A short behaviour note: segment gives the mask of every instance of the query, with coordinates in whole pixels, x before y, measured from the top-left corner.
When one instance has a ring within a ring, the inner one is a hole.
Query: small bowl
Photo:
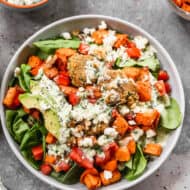
[[[36,10],[45,6],[45,4],[46,6],[49,0],[41,0],[40,2],[29,5],[19,5],[7,2],[6,0],[0,0],[0,5],[6,8],[17,11],[24,12],[28,12],[34,10]]]
[[[176,5],[173,1],[174,0],[167,0],[169,6],[176,14],[185,19],[190,21],[190,12],[185,11]]]

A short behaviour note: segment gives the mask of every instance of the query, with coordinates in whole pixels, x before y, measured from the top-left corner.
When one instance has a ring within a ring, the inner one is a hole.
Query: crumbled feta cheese
[[[89,36],[87,36],[84,38],[84,42],[89,43],[94,42],[94,39]]]
[[[70,137],[71,133],[71,129],[63,127],[61,128],[60,129],[60,135],[59,139],[61,143],[66,143],[68,138]]]
[[[150,129],[146,131],[146,137],[149,138],[156,136],[156,132],[154,130]]]
[[[86,158],[90,160],[91,161],[93,161],[93,157],[96,155],[96,151],[93,149],[87,148],[83,148],[82,150]]]
[[[21,69],[18,67],[16,67],[14,71],[14,76],[17,77],[20,75]]]
[[[47,144],[48,154],[51,155],[64,157],[64,153],[65,154],[70,151],[70,148],[65,144],[49,144],[48,146]]]
[[[60,35],[65,39],[68,40],[72,38],[70,33],[68,32],[64,32]]]
[[[156,50],[153,46],[149,45],[146,49],[146,51],[142,52],[141,53],[140,61],[141,60],[148,58],[152,56],[156,53],[158,52]]]
[[[102,135],[100,136],[99,136],[97,141],[98,143],[98,145],[103,146],[107,144],[108,144],[113,141],[113,138],[103,135]]]
[[[80,87],[77,89],[81,92],[85,91],[86,90],[82,87]]]
[[[88,35],[93,33],[94,31],[95,33],[95,28],[84,28],[83,31],[84,34]]]
[[[106,29],[107,27],[107,23],[106,25],[105,21],[101,21],[101,24],[97,27],[100,29]]]
[[[84,132],[82,131],[79,132],[77,128],[70,128],[71,130],[71,134],[76,137],[79,138],[83,136],[84,134]]]
[[[92,138],[88,137],[87,137],[83,138],[83,139],[79,141],[79,146],[84,147],[92,147],[93,146],[93,142]]]
[[[143,136],[144,133],[142,129],[138,128],[134,129],[131,133],[132,138],[133,137],[135,141],[138,141],[139,140],[141,136]]]
[[[42,111],[45,111],[51,108],[51,106],[47,104],[43,101],[40,101],[40,107]]]
[[[145,49],[147,44],[148,44],[148,39],[141,36],[136,36],[134,39],[135,45],[136,43],[137,48],[141,49]]]
[[[136,122],[133,120],[129,120],[128,123],[130,125],[136,125]]]
[[[123,115],[124,115],[130,112],[129,108],[125,105],[121,105],[119,108],[119,112]]]
[[[77,121],[81,121],[85,119],[90,120],[88,121],[93,120],[93,123],[96,124],[100,122],[109,123],[109,121],[111,117],[110,112],[111,114],[111,108],[103,102],[101,101],[97,101],[95,104],[89,103],[90,102],[86,99],[82,100],[81,100],[80,104],[74,107],[70,113],[71,118],[75,119]]]
[[[115,35],[115,31],[110,30],[108,34],[108,35],[105,36],[103,40],[103,45],[106,51],[111,51],[113,46],[117,39]]]
[[[106,135],[114,138],[117,137],[118,133],[115,129],[116,128],[107,127],[109,128],[105,128],[104,131],[104,135]]]
[[[104,171],[104,178],[107,180],[111,179],[113,175],[111,171],[105,170]]]

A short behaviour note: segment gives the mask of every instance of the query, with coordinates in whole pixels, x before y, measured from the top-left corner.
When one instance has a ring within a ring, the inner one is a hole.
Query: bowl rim
[[[29,9],[38,7],[43,5],[47,3],[49,0],[42,0],[36,3],[29,5],[19,5],[11,3],[8,2],[4,0],[0,0],[0,4],[1,3],[9,7],[17,9]]]
[[[7,88],[7,83],[8,75],[11,69],[11,66],[15,61],[17,57],[21,52],[35,37],[57,25],[62,24],[76,20],[88,19],[98,19],[114,21],[123,24],[132,28],[148,37],[148,39],[157,45],[168,61],[170,66],[172,66],[173,72],[179,85],[179,93],[181,98],[181,102],[180,106],[182,115],[182,121],[180,127],[175,131],[176,133],[174,137],[171,145],[168,149],[166,153],[161,156],[159,163],[155,164],[154,166],[141,176],[127,185],[118,183],[117,190],[129,188],[143,181],[155,172],[167,159],[176,145],[182,130],[185,111],[185,99],[183,86],[179,75],[176,67],[173,61],[168,53],[160,43],[152,36],[142,28],[131,23],[115,17],[101,15],[91,14],[87,14],[83,15],[73,16],[58,20],[44,27],[35,33],[26,40],[15,53],[8,65],[5,72],[4,76],[2,80],[0,98],[1,102],[2,102],[4,96],[5,89]],[[51,177],[45,176],[35,169],[24,159],[19,150],[17,150],[15,143],[13,139],[9,133],[6,127],[5,121],[4,108],[2,103],[0,105],[0,112],[3,131],[7,141],[12,150],[20,162],[35,176],[42,181],[59,189],[73,190],[73,188],[59,182],[50,180]]]
[[[190,16],[190,12],[184,10],[176,5],[173,1],[174,0],[168,0],[168,1],[173,8],[177,11],[178,11],[182,14],[185,14],[186,16]]]

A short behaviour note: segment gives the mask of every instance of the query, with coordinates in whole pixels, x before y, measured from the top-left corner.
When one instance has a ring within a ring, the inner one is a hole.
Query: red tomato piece
[[[42,164],[40,167],[40,171],[45,175],[49,175],[51,173],[52,169],[50,165],[46,164]]]
[[[42,160],[43,156],[43,149],[42,145],[38,145],[34,147],[32,147],[32,153],[35,160]]]
[[[76,95],[78,94],[74,93],[70,93],[68,96],[69,103],[74,106],[78,104],[80,101],[80,97]]]
[[[92,162],[84,156],[84,155],[81,149],[76,147],[72,149],[69,156],[70,156],[70,158],[82,167],[88,169],[94,168],[93,167],[93,162]]]
[[[78,50],[79,52],[80,53],[86,55],[88,54],[90,46],[87,44],[81,43]]]
[[[127,51],[128,56],[131,58],[138,59],[141,55],[140,49],[139,49],[136,47],[130,47],[132,48],[127,48],[126,53]]]
[[[167,82],[164,83],[166,92],[167,93],[169,94],[171,91],[171,87],[169,83]]]
[[[160,70],[158,74],[158,80],[161,80],[165,81],[169,80],[169,76],[167,72],[168,71],[162,70]]]
[[[55,170],[57,171],[55,172],[59,172],[64,171],[65,172],[69,170],[70,169],[70,165],[67,163],[63,161],[62,161],[57,165]]]
[[[159,80],[161,81],[157,81],[155,84],[155,86],[157,90],[158,91],[160,96],[162,96],[166,94],[165,84],[164,84],[163,80]]]
[[[54,80],[58,85],[62,85],[67,86],[70,84],[70,79],[68,73],[69,72],[65,72],[63,71],[59,73],[54,79]]]
[[[95,164],[98,166],[100,166],[104,164],[111,159],[110,151],[108,150],[104,150],[104,156],[100,156],[96,155],[95,160]]]

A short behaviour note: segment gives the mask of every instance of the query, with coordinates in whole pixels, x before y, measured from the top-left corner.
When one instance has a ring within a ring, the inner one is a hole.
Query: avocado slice
[[[58,116],[57,115],[54,111],[50,109],[46,110],[43,110],[41,106],[41,103],[45,101],[44,100],[40,95],[35,95],[28,93],[24,93],[26,94],[21,94],[19,97],[19,99],[23,106],[24,106],[29,109],[30,109],[34,108],[39,110],[42,114],[44,119],[46,129],[53,135],[58,139],[59,137],[59,130],[61,127]]]

